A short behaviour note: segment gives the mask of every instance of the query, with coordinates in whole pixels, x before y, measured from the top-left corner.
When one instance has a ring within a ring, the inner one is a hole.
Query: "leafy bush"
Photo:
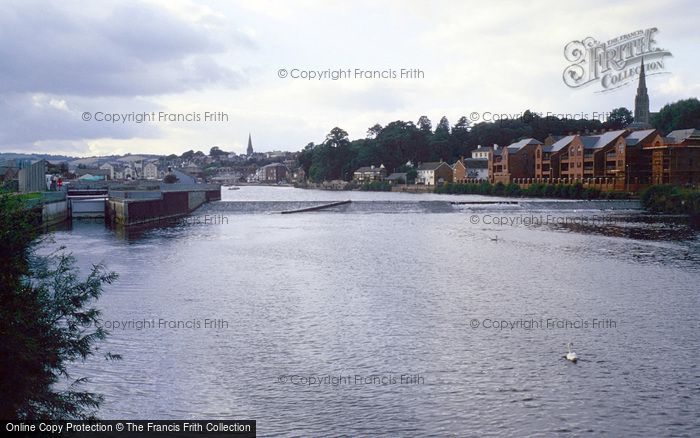
[[[694,217],[700,217],[700,190],[696,189],[685,189],[671,185],[653,185],[642,191],[640,198],[643,207],[650,211],[660,213],[683,214],[688,214]]]
[[[372,181],[363,183],[360,189],[364,191],[391,191],[392,187],[391,184],[385,181]]]

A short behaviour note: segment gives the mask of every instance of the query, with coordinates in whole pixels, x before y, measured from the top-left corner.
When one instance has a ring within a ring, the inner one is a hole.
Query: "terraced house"
[[[650,183],[651,178],[650,153],[643,147],[661,141],[661,137],[655,129],[637,131],[621,130],[604,132],[593,135],[571,135],[559,138],[554,143],[538,145],[535,154],[535,179],[544,181],[559,180],[590,182],[604,182],[614,184],[615,188],[622,190],[626,188],[636,190],[637,186]]]
[[[507,184],[517,179],[528,178],[533,178],[535,175],[535,158],[536,148],[543,143],[533,138],[527,138],[513,143],[503,148],[494,150],[489,163],[489,171],[491,182],[496,183],[500,182]]]

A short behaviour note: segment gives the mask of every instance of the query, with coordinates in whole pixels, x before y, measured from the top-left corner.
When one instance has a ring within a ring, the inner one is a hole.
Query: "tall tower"
[[[252,156],[254,151],[253,150],[252,142],[250,132],[249,135],[247,150],[247,156]]]
[[[646,85],[645,76],[645,69],[642,57],[639,81],[635,99],[634,118],[633,123],[628,126],[628,129],[651,129],[650,120],[649,98]]]

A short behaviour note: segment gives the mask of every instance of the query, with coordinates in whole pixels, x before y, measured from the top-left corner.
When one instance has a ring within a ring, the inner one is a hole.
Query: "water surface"
[[[700,268],[700,239],[682,221],[645,215],[635,203],[523,200],[517,205],[453,205],[454,201],[504,200],[489,197],[317,191],[286,188],[247,187],[223,193],[224,201],[205,206],[193,216],[217,218],[125,233],[82,222],[55,234],[56,245],[65,244],[84,268],[103,259],[120,277],[99,302],[105,321],[179,321],[194,328],[115,328],[104,348],[123,355],[121,363],[95,359],[77,367],[74,373],[90,377],[89,389],[106,394],[101,417],[158,419],[205,418],[257,419],[259,436],[445,436],[596,434],[620,436],[699,435],[700,385],[698,326]],[[326,211],[289,215],[277,214],[284,209],[346,199],[355,202]],[[572,342],[581,360],[575,365],[563,360],[567,342]],[[206,320],[225,320],[228,328],[203,327]]]

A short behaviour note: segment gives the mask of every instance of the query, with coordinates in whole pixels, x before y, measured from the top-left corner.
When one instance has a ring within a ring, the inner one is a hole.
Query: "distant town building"
[[[385,166],[382,163],[379,167],[372,165],[358,168],[353,174],[353,180],[361,183],[371,181],[378,181],[382,180],[386,177],[387,173]]]
[[[262,167],[257,171],[256,176],[257,181],[267,183],[275,183],[286,182],[288,179],[288,169],[284,164],[280,163],[273,163]]]
[[[396,172],[389,175],[384,180],[394,185],[399,184],[406,184],[407,182],[407,173],[400,172],[396,173]]]
[[[427,162],[419,165],[417,169],[417,173],[416,184],[422,184],[432,186],[440,185],[446,182],[453,182],[453,170],[451,166],[445,162]]]
[[[143,173],[144,179],[150,180],[154,180],[159,178],[159,174],[158,167],[155,163],[151,162],[148,162],[143,168]]]
[[[109,171],[108,179],[113,180],[115,179],[115,169],[113,165],[109,163],[104,163],[106,164],[103,164],[99,167],[100,169]]]

